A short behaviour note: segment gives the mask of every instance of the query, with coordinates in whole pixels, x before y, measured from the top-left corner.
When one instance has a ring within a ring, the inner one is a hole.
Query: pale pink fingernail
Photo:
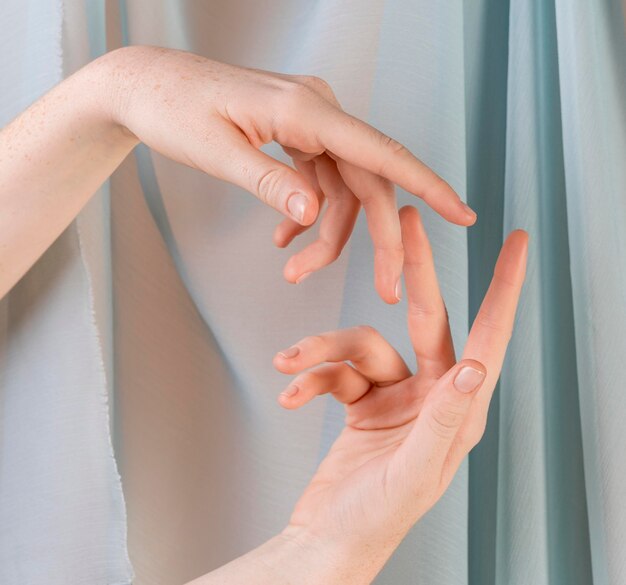
[[[313,273],[310,271],[304,273],[297,278],[295,282],[298,284],[300,283]]]
[[[398,301],[400,301],[402,297],[402,288],[401,281],[399,278],[395,286],[395,295]]]
[[[281,393],[281,396],[288,398],[293,397],[299,390],[300,389],[296,386],[294,385],[290,385],[286,390]]]
[[[295,192],[288,197],[287,202],[287,208],[292,217],[300,224],[304,219],[307,203],[307,199],[305,195],[299,192]]]
[[[300,349],[296,346],[294,346],[278,353],[284,358],[289,359],[295,357],[300,353]]]
[[[461,392],[467,393],[471,392],[480,386],[485,378],[485,373],[479,370],[469,366],[464,366],[457,374],[454,380],[454,387]]]

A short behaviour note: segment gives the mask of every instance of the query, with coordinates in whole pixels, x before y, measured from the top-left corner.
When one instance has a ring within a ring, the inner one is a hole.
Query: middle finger
[[[401,209],[400,214],[402,229],[402,236],[405,250],[404,275],[408,299],[408,328],[420,372],[432,378],[440,378],[455,362],[455,354],[445,305],[440,292],[431,249],[419,212],[416,208],[408,206]]]
[[[401,294],[400,276],[402,271],[403,255],[403,248],[395,195],[395,187],[389,180],[337,158],[337,167],[346,184],[359,200],[363,206],[367,219],[368,227],[374,247],[375,286],[378,293],[385,302],[395,304],[400,300]]]

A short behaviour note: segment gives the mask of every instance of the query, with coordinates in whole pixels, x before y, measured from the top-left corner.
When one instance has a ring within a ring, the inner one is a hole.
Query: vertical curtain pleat
[[[506,153],[504,201],[504,233],[521,226],[531,234],[528,272],[509,355],[501,377],[496,575],[496,583],[590,583],[591,571],[583,466],[569,258],[558,69],[554,5],[549,2],[512,2],[510,7]]]
[[[482,0],[464,3],[464,35],[466,122],[467,196],[470,206],[477,211],[479,220],[468,232],[468,304],[470,324],[477,312],[488,286],[503,237],[504,192],[509,24],[509,1]],[[496,585],[497,514],[498,506],[498,459],[500,395],[499,383],[494,392],[484,435],[481,441],[469,455],[468,501],[468,584],[473,585]]]
[[[626,456],[624,452],[626,437],[623,369],[626,352],[626,144],[626,42],[623,7],[618,0],[595,2],[556,0],[556,11],[563,141],[573,305],[575,322],[576,358],[581,413],[586,492],[589,511],[590,543],[594,585],[626,583],[626,505]]]

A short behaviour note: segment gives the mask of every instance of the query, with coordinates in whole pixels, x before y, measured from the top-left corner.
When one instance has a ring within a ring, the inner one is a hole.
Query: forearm
[[[112,76],[109,72],[111,66],[106,55],[77,72],[56,86],[0,131],[0,298],[2,298],[73,220],[88,200],[119,165],[138,142],[137,138],[112,120],[107,101],[112,94],[109,87]]]
[[[239,585],[244,583],[252,585],[289,585],[297,583],[303,585],[310,583],[332,583],[328,578],[324,579],[325,574],[324,564],[320,562],[318,568],[312,568],[310,576],[314,581],[307,579],[302,570],[304,566],[298,567],[294,566],[299,560],[300,564],[305,551],[292,541],[279,535],[271,539],[255,549],[217,569],[193,581],[187,585]]]
[[[343,543],[322,542],[318,539],[313,540],[295,535],[288,529],[277,536],[269,540],[257,548],[219,568],[187,584],[196,585],[302,585],[369,585],[374,579],[398,544],[388,542],[386,547],[374,542],[368,551],[362,546],[352,548]]]

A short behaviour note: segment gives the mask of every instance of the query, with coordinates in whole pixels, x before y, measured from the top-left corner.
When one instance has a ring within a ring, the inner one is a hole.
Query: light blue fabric
[[[442,585],[620,585],[626,582],[626,415],[621,368],[626,345],[626,45],[623,5],[617,0],[483,0],[449,3],[408,0],[231,1],[129,0],[113,3],[66,0],[66,36],[80,28],[88,43],[67,42],[63,59],[74,66],[122,43],[160,45],[189,50],[217,60],[281,72],[318,75],[330,82],[344,108],[403,142],[446,179],[478,211],[479,222],[467,231],[448,224],[410,195],[399,190],[399,203],[419,205],[431,240],[459,354],[487,285],[504,235],[518,226],[531,233],[528,272],[513,336],[483,441],[470,455],[442,500],[419,522],[375,581],[381,585],[436,583]],[[271,355],[306,334],[361,323],[376,325],[412,364],[404,322],[405,305],[386,307],[374,293],[370,239],[362,217],[340,261],[294,288],[280,280],[286,253],[271,248],[271,230],[280,217],[240,189],[174,163],[140,145],[111,178],[109,207],[107,189],[77,222],[82,253],[72,275],[82,285],[63,290],[63,299],[82,308],[84,334],[97,330],[99,343],[81,348],[90,359],[74,370],[91,410],[84,415],[98,439],[82,445],[95,461],[103,461],[108,431],[103,411],[92,406],[107,390],[100,368],[114,373],[113,436],[128,512],[128,547],[137,585],[179,583],[208,571],[265,540],[285,524],[293,504],[343,423],[341,409],[331,400],[317,400],[301,412],[283,412],[274,401],[286,380],[271,369]],[[58,544],[51,532],[17,550],[2,525],[2,558],[11,566],[25,551],[37,566],[40,546],[46,546],[49,576],[10,572],[1,583],[79,583],[83,575],[70,568],[92,566],[91,582],[111,584],[130,579],[124,536],[118,531],[97,559]],[[22,367],[33,351],[50,346],[54,338],[7,328],[0,342],[25,349],[0,355],[3,438],[12,427],[3,423],[23,414],[16,406],[16,379],[24,386],[39,383],[34,370]],[[103,466],[96,489],[73,468],[70,482],[58,481],[60,493],[73,493],[85,510],[107,510],[116,522],[125,517],[114,466]],[[50,276],[39,310],[52,311],[60,297]],[[25,87],[6,95],[15,112],[36,95]],[[15,486],[0,476],[0,504],[13,501]],[[3,304],[6,320],[17,319],[20,304]],[[270,144],[263,150],[287,162],[282,149]],[[35,514],[22,507],[24,526],[30,530]],[[28,497],[46,501],[47,490],[38,486]],[[76,515],[66,514],[66,525],[80,530]],[[67,19],[82,7],[83,20]],[[45,454],[50,444],[31,444]],[[2,449],[19,447],[4,438]]]

